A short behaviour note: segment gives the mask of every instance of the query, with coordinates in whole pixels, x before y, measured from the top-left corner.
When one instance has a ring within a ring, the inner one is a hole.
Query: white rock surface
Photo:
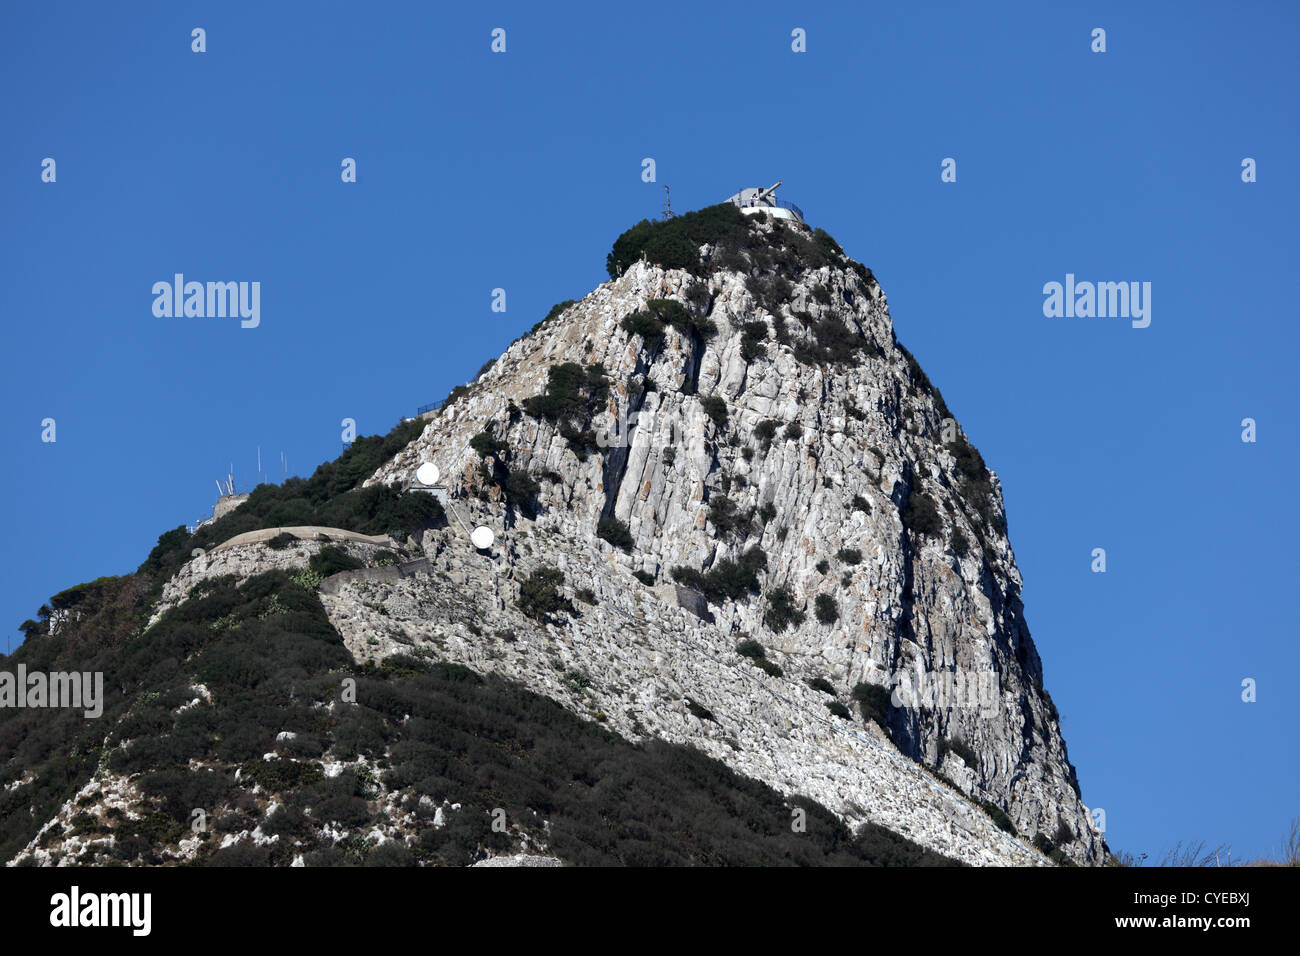
[[[669,328],[654,360],[618,323],[653,297],[685,299],[691,276],[640,262],[510,348],[461,398],[430,421],[422,435],[367,482],[407,483],[424,460],[439,465],[455,519],[423,540],[431,572],[389,582],[349,584],[325,598],[332,620],[361,659],[415,649],[514,678],[631,737],[648,734],[689,743],[784,791],[814,795],[851,821],[875,820],[970,862],[1001,863],[1042,860],[918,769],[915,760],[934,764],[943,738],[963,740],[977,755],[973,770],[950,752],[940,768],[973,798],[1002,806],[1023,835],[1053,834],[1061,820],[1078,836],[1066,851],[1083,863],[1101,859],[1101,842],[1077,791],[1057,719],[1041,690],[1041,665],[1024,621],[1020,576],[1005,534],[1000,484],[990,476],[992,524],[983,522],[963,492],[952,445],[942,442],[943,416],[932,393],[914,385],[879,286],[847,270],[825,268],[803,277],[782,309],[788,329],[801,335],[791,307],[836,315],[880,350],[845,366],[807,365],[768,338],[768,357],[745,363],[738,328],[748,320],[770,321],[737,273],[719,273],[710,280],[708,313],[719,334],[702,344]],[[893,713],[893,735],[906,757],[872,728],[837,720],[804,681],[823,676],[841,693],[861,681],[890,686],[919,667],[929,674],[995,672],[999,695],[983,709],[909,705]],[[506,410],[545,390],[548,368],[561,362],[603,363],[613,388],[591,426],[613,432],[620,416],[633,423],[627,446],[580,459],[553,426],[525,415],[508,420]],[[803,624],[776,635],[764,625],[762,599],[712,606],[710,625],[672,603],[671,567],[704,568],[755,544],[768,555],[763,590],[786,587],[806,614]],[[562,568],[569,589],[590,588],[598,604],[564,626],[539,627],[515,609],[519,582],[540,565]],[[510,511],[468,441],[491,422],[508,448],[507,465],[544,477],[535,522]],[[708,523],[709,500],[723,494],[744,510],[772,505],[777,515],[748,540],[728,540]],[[939,507],[944,533],[919,541],[904,533],[899,509],[909,492],[927,494]],[[733,653],[737,641],[759,639],[787,677],[769,679]],[[627,523],[635,542],[628,555],[595,537],[598,519],[610,514]],[[461,528],[484,523],[499,536],[490,554],[476,553]],[[822,592],[834,596],[840,620],[818,624],[812,602]],[[720,429],[703,410],[704,395],[724,398],[729,421]],[[783,426],[765,451],[754,429],[768,418]],[[700,721],[681,702],[692,695],[706,704],[718,722]],[[948,544],[954,527],[971,543],[960,559]],[[577,691],[563,678],[568,671],[585,672],[591,685]],[[850,567],[835,556],[843,548],[859,549],[863,562]],[[653,592],[630,575],[633,569],[656,575]],[[786,437],[789,422],[800,424],[802,435]],[[812,290],[819,284],[830,298],[822,304]]]

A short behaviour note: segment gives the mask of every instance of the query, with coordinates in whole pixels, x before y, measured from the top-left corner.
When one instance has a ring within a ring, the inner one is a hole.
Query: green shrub
[[[471,392],[470,386],[464,384],[460,384],[453,387],[440,405],[440,410],[444,412],[461,399]]]
[[[855,566],[861,563],[862,559],[862,554],[860,550],[856,548],[845,548],[838,551],[836,557],[842,563],[851,566]]]
[[[682,334],[699,339],[707,339],[716,335],[717,329],[712,320],[705,318],[698,318],[693,315],[679,302],[669,299],[650,299],[647,304],[650,311],[662,322],[674,328]]]
[[[742,329],[741,352],[742,358],[747,362],[752,362],[759,358],[764,358],[768,355],[765,342],[768,332],[766,323],[759,321],[748,321],[743,324]]]
[[[764,615],[764,621],[775,633],[780,633],[792,625],[797,626],[803,622],[805,614],[796,608],[792,594],[786,588],[778,588],[768,592],[768,607]]]
[[[651,313],[646,311],[636,311],[623,318],[619,326],[631,336],[640,336],[647,351],[653,352],[663,341],[665,325],[661,320]]]
[[[387,840],[370,851],[361,865],[365,867],[409,867],[415,865],[415,858],[409,849],[403,844],[395,840]]]
[[[794,349],[796,359],[807,364],[836,365],[847,365],[856,362],[863,350],[874,349],[873,344],[850,329],[840,317],[829,313],[822,316],[809,327],[810,340],[800,342]]]
[[[706,244],[724,250],[738,250],[747,238],[751,226],[738,208],[729,203],[722,203],[660,221],[643,220],[619,236],[607,258],[606,268],[611,278],[616,277],[644,255],[647,260],[666,269],[682,268],[702,276],[707,274],[700,257],[699,248]]]
[[[708,520],[719,534],[746,534],[751,530],[754,516],[752,511],[741,511],[734,501],[722,496],[715,496],[710,501]]]
[[[399,489],[378,485],[359,489],[361,483],[422,433],[426,421],[401,422],[385,436],[360,436],[336,460],[320,465],[308,479],[290,477],[280,485],[259,484],[242,505],[191,535],[183,526],[164,533],[138,570],[155,592],[190,558],[193,548],[211,549],[237,535],[256,530],[295,525],[338,527],[364,534],[380,534],[400,527],[409,533],[444,516],[440,504],[428,494],[417,492],[402,493]]]
[[[963,497],[988,528],[999,529],[1000,523],[993,506],[992,496],[994,491],[992,479],[979,452],[972,446],[963,434],[958,434],[955,444],[954,453],[960,489]]]
[[[888,719],[892,706],[890,691],[884,686],[863,682],[856,684],[851,693],[852,698],[858,703],[864,721],[874,720],[882,730],[888,731],[889,726]]]
[[[830,264],[846,257],[839,244],[824,230],[820,228],[813,229],[812,237],[815,242],[823,251],[827,258],[826,264]]]
[[[569,362],[548,368],[548,380],[546,390],[543,394],[526,399],[523,404],[524,410],[532,417],[555,422],[571,419],[583,410],[588,398],[589,379],[587,371],[580,364]]]
[[[933,386],[928,377],[912,354],[899,342],[895,341],[895,345],[904,357],[908,367],[910,381],[915,392],[930,394],[942,418],[952,418],[951,412],[946,405],[940,392]]]
[[[648,587],[654,586],[655,582],[655,578],[653,574],[643,570],[636,570],[632,572],[634,577],[644,585]]]
[[[485,430],[480,432],[471,438],[470,443],[471,448],[482,458],[504,458],[503,453],[507,451],[508,447],[505,443],[495,438],[490,432]]]
[[[341,550],[332,546],[326,546],[310,558],[308,568],[323,578],[342,571],[358,569],[364,567],[364,563]]]
[[[808,686],[815,690],[834,696],[836,692],[833,686],[825,678],[817,677],[808,680]]]
[[[1018,836],[1017,828],[1007,814],[999,807],[988,801],[982,801],[978,805],[991,819],[998,828],[1014,836]]]
[[[861,511],[868,514],[872,511],[870,503],[863,497],[855,494],[851,500],[851,508],[857,511]]]
[[[954,553],[960,558],[964,558],[969,553],[969,543],[964,533],[958,528],[954,527],[950,539],[950,545]]]
[[[243,840],[218,850],[202,864],[208,867],[238,867],[261,868],[270,865],[272,849],[268,846],[258,846],[248,840]]]
[[[827,701],[827,706],[829,710],[834,716],[839,717],[845,720],[851,720],[852,715],[845,705],[837,700]]]
[[[717,396],[707,396],[701,399],[703,410],[719,429],[725,426],[728,420],[728,409],[725,400]]]
[[[524,614],[540,622],[545,622],[550,615],[560,612],[574,613],[574,609],[570,601],[559,593],[559,587],[565,583],[564,572],[555,568],[546,567],[533,570],[521,586],[518,606]]]
[[[283,532],[266,541],[266,546],[274,550],[284,550],[294,545],[298,540],[294,535],[287,532]]]
[[[767,567],[766,555],[757,545],[745,550],[739,559],[722,558],[707,573],[684,567],[674,568],[671,575],[676,582],[699,591],[716,604],[725,599],[742,600],[747,594],[758,592],[760,584],[757,573]]]
[[[241,768],[241,780],[251,780],[270,794],[299,789],[318,782],[323,779],[323,772],[320,764],[313,762],[286,760],[282,759],[272,760],[255,759],[244,763]]]
[[[796,440],[802,437],[803,433],[802,426],[797,422],[791,422],[784,428],[784,437],[787,439],[792,439]]]
[[[768,502],[761,506],[758,511],[759,517],[764,525],[770,523],[776,516],[776,509],[772,503]]]
[[[509,473],[502,485],[503,490],[509,503],[524,512],[531,515],[535,511],[536,499],[541,490],[540,483],[527,472],[522,470],[514,470]]]
[[[741,656],[757,660],[765,658],[765,650],[760,643],[752,639],[746,639],[737,644],[735,650]]]
[[[311,822],[303,810],[298,808],[279,804],[261,823],[260,828],[262,832],[270,836],[279,836],[289,838],[306,835],[311,829]]]
[[[599,519],[597,530],[597,537],[626,552],[630,552],[634,544],[634,539],[626,523],[612,517]]]
[[[749,275],[746,279],[746,288],[761,307],[773,316],[778,342],[785,338],[782,322],[780,318],[782,306],[789,301],[793,293],[793,286],[784,275],[777,274],[768,276],[759,276]]]
[[[911,493],[902,513],[903,526],[917,536],[936,536],[943,530],[943,524],[937,508],[932,499],[920,492]]]
[[[716,718],[710,710],[693,700],[687,699],[686,704],[691,714],[699,719],[712,721],[716,722]]]
[[[835,601],[831,595],[823,593],[818,595],[815,600],[815,612],[817,620],[821,623],[828,625],[836,622],[839,618],[838,608]]]

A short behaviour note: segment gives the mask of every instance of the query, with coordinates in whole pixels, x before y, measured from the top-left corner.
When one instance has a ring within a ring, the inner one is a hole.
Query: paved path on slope
[[[337,528],[316,526],[292,526],[262,529],[248,532],[233,537],[210,549],[209,553],[247,544],[265,542],[285,533],[306,541],[314,541],[323,539],[351,541],[393,548],[397,544],[387,535],[376,535],[372,536]]]

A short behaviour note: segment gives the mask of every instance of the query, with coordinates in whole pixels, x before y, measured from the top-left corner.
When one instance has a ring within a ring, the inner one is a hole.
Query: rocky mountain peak
[[[543,614],[541,641],[591,679],[580,699],[555,695],[581,712],[596,710],[621,733],[689,741],[783,790],[811,791],[850,818],[882,820],[872,803],[885,797],[854,784],[876,753],[841,746],[855,734],[931,772],[969,803],[1003,810],[1018,833],[1077,861],[1099,860],[1102,844],[1084,809],[1023,611],[999,485],[911,354],[896,341],[883,289],[824,232],[721,206],[667,223],[640,223],[617,241],[608,261],[612,278],[579,301],[564,304],[444,404],[419,436],[366,482],[406,488],[423,461],[438,465],[449,513],[447,528],[425,532],[421,543],[431,562],[447,565],[464,593],[491,595],[484,617],[512,616],[535,573],[552,571],[558,600],[575,610]],[[413,594],[413,616],[380,622],[333,597],[335,624],[365,654],[391,652],[450,609],[423,605]],[[447,655],[543,686],[554,683],[548,660],[451,642]],[[842,759],[830,790],[816,791],[823,774],[802,765],[811,746],[817,767]],[[480,524],[496,531],[489,551],[472,548],[466,530]],[[794,730],[794,711],[829,723],[807,739]],[[712,720],[694,718],[684,700],[705,699]],[[836,717],[838,702],[874,716]],[[788,699],[791,715],[771,709],[771,695]]]
[[[83,583],[51,597],[11,659],[28,670],[102,673],[104,693],[94,721],[66,709],[0,709],[0,856],[17,863],[456,864],[479,862],[861,864],[1101,862],[1106,850],[1083,805],[1024,614],[999,485],[914,358],[897,342],[881,286],[825,232],[722,205],[628,229],[608,255],[609,280],[578,301],[564,302],[432,413],[355,443],[308,478],[260,486],[207,523],[168,531],[135,573]]]

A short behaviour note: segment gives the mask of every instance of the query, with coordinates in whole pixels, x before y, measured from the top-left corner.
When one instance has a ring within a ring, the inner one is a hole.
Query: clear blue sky
[[[1300,810],[1296,738],[1297,421],[1298,7],[1295,3],[501,4],[468,12],[440,4],[243,3],[9,4],[0,16],[0,287],[5,349],[0,617],[11,636],[50,594],[81,581],[136,568],[160,533],[208,510],[230,462],[242,489],[256,482],[256,447],[276,478],[282,450],[298,475],[339,452],[341,418],[377,434],[466,379],[561,299],[580,297],[604,279],[604,256],[620,230],[661,210],[666,182],[678,210],[716,203],[741,187],[785,180],[782,193],[876,273],[887,292],[899,338],[913,351],[1004,485],[1027,612],[1088,805],[1106,809],[1111,847],[1158,855],[1177,840],[1229,842],[1240,855],[1268,853]],[[261,327],[241,330],[236,319],[155,319],[151,286],[178,271],[193,279],[261,282]],[[1069,273],[1083,280],[1152,282],[1152,322],[1044,318],[1042,286]],[[342,158],[357,159],[359,183],[340,183]],[[506,28],[507,53],[489,52],[492,28]],[[207,29],[207,53],[191,53],[191,28]],[[658,184],[641,182],[642,158],[657,160]],[[1258,420],[1258,442],[1240,441],[1242,418]],[[1242,158],[1258,161],[1258,183],[1241,182]],[[957,160],[957,183],[939,182],[944,157]],[[507,289],[507,313],[489,311],[494,287]],[[1240,702],[1245,677],[1258,680],[1258,703]],[[1095,547],[1107,549],[1107,573],[1089,571]],[[1093,28],[1106,29],[1107,53],[1090,52]],[[807,53],[791,52],[793,28],[807,30]],[[43,158],[57,160],[57,182],[41,183]],[[40,441],[45,417],[57,420],[57,442]]]

